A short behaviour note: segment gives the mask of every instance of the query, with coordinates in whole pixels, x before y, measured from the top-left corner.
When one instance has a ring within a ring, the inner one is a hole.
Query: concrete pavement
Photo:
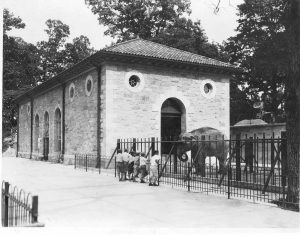
[[[113,228],[219,228],[278,228],[299,229],[299,213],[280,209],[276,207],[250,203],[249,202],[198,193],[192,193],[185,190],[176,190],[166,186],[150,187],[145,184],[126,182],[119,182],[112,176],[105,174],[100,175],[96,172],[85,172],[81,170],[74,170],[74,167],[51,163],[11,157],[2,157],[2,179],[39,196],[39,221],[45,223],[45,227],[90,227]]]

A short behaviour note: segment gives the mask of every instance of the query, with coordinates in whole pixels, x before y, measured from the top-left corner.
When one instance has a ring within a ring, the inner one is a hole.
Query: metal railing
[[[86,172],[89,170],[95,171],[99,171],[100,174],[99,161],[99,159],[98,159],[96,154],[75,154],[74,164],[74,168],[77,169],[82,169],[86,171]]]
[[[287,170],[287,158],[286,139],[273,137],[269,138],[247,138],[241,139],[239,136],[235,139],[225,140],[223,139],[219,140],[208,137],[202,137],[201,140],[185,141],[160,141],[156,139],[140,140],[136,139],[126,140],[119,140],[117,145],[122,151],[125,148],[138,152],[143,151],[150,147],[154,147],[154,150],[162,150],[161,159],[159,166],[159,182],[174,187],[185,188],[189,191],[195,191],[225,195],[229,198],[238,198],[247,199],[254,202],[261,202],[274,203],[282,207],[295,210],[299,210],[299,200],[292,199],[288,195],[288,189],[293,187],[296,188],[296,196],[299,196],[299,180],[297,177],[289,176]],[[179,153],[186,153],[187,149],[191,150],[191,158],[185,162],[179,157]]]
[[[13,227],[20,226],[27,227],[25,226],[37,227],[41,227],[45,225],[38,222],[38,196],[33,196],[29,193],[25,193],[23,189],[19,189],[15,186],[11,186],[8,182],[3,181],[2,184],[1,206],[2,212],[1,211],[2,227]]]

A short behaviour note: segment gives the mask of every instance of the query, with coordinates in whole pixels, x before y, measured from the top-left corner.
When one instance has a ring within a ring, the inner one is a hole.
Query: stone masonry
[[[112,152],[116,145],[117,138],[137,138],[160,137],[161,113],[161,107],[164,101],[169,98],[177,98],[184,104],[186,111],[186,131],[191,131],[198,128],[206,126],[212,127],[220,130],[229,138],[229,77],[221,75],[198,73],[175,69],[171,69],[149,66],[133,66],[129,64],[110,64],[106,66],[106,95],[106,122],[104,134],[104,141],[106,149],[102,151],[108,156]],[[128,90],[125,85],[126,81],[126,75],[139,73],[145,81],[145,85],[142,91],[135,93]],[[214,97],[209,99],[203,96],[201,92],[203,80],[209,80],[214,81],[216,93]]]
[[[231,72],[237,69],[229,64],[143,40],[138,39],[110,47],[95,54],[41,85],[22,95],[16,100],[19,106],[19,130],[18,155],[39,159],[43,158],[43,138],[45,134],[45,113],[49,113],[49,153],[48,158],[55,161],[63,154],[65,164],[72,164],[76,153],[97,155],[99,153],[102,158],[110,158],[117,144],[117,139],[132,138],[147,138],[154,137],[159,138],[161,134],[161,116],[162,104],[169,98],[176,99],[181,105],[181,132],[189,131],[206,126],[216,128],[229,137],[229,87]],[[210,84],[210,92],[206,94],[205,89],[206,84]],[[132,86],[132,78],[135,78],[136,85]],[[33,117],[31,120],[31,102],[32,104]],[[206,64],[209,69],[200,69]],[[60,120],[56,114],[57,110],[61,116]],[[31,132],[33,141],[31,154]],[[144,57],[135,57],[135,54],[140,55]],[[159,61],[162,56],[165,61]],[[124,57],[123,50],[126,56],[131,60]],[[100,78],[101,83],[97,84]],[[176,65],[172,64],[176,61]]]

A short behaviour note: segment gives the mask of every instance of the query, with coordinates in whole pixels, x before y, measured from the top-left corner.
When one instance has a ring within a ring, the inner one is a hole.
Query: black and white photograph
[[[1,235],[37,234],[42,235],[189,235],[276,235],[281,234],[300,235],[299,194],[300,122],[300,0],[1,0],[2,17],[1,60],[2,125],[1,176]]]

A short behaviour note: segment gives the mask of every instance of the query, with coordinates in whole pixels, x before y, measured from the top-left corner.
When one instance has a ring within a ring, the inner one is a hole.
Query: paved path
[[[45,223],[45,227],[60,227],[64,226],[71,227],[132,228],[141,228],[145,227],[166,228],[240,228],[299,228],[299,213],[280,209],[276,207],[250,203],[243,201],[198,193],[190,193],[185,190],[176,190],[166,186],[150,187],[145,184],[126,182],[118,182],[113,176],[80,170],[76,170],[71,166],[66,166],[59,164],[52,164],[47,162],[33,161],[27,159],[2,157],[2,178],[23,189],[39,196],[39,221]]]

